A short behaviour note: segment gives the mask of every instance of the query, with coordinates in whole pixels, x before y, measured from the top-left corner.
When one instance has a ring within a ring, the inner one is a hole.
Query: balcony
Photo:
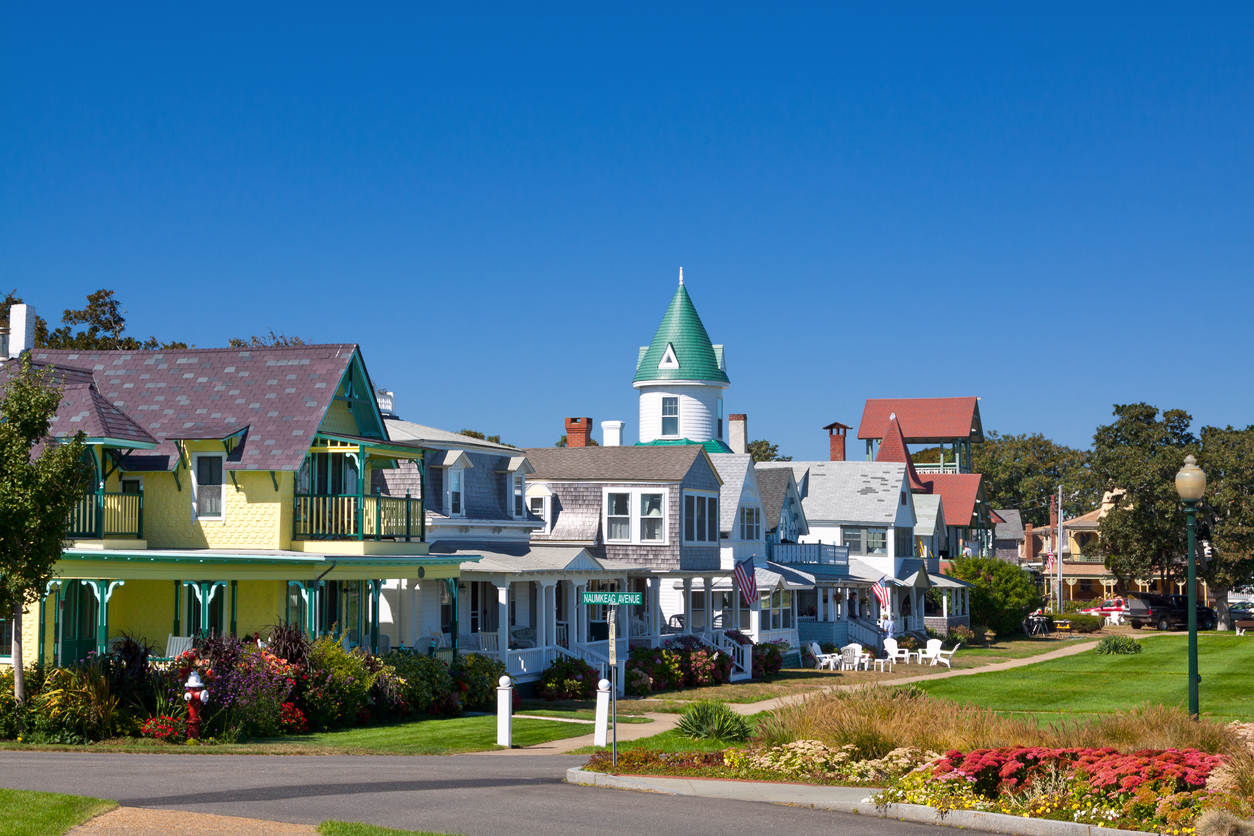
[[[783,564],[840,567],[847,571],[849,559],[849,548],[821,543],[794,543],[792,544],[775,544],[771,545],[770,561]]]
[[[425,520],[421,498],[350,494],[332,495],[298,494],[294,497],[293,540],[388,540],[410,542],[422,542],[425,537]]]
[[[933,464],[923,464],[915,463],[914,467],[917,473],[922,474],[933,474],[958,473],[962,472],[957,463]]]
[[[84,539],[101,540],[111,537],[132,537],[143,540],[143,493],[118,493],[101,491],[86,494],[69,514],[67,538],[72,539]]]

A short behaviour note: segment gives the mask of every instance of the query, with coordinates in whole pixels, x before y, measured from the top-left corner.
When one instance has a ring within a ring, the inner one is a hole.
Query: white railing
[[[917,473],[957,473],[961,472],[957,464],[948,462],[943,465],[939,464],[921,464],[915,463],[914,467]]]
[[[553,661],[557,655],[557,648],[550,646],[510,650],[506,652],[504,661],[508,672],[511,676],[532,675],[540,675]]]
[[[598,675],[602,678],[607,678],[610,667],[608,655],[608,640],[585,644],[576,643],[572,652],[598,670]],[[625,639],[617,644],[620,645],[617,655],[617,673],[618,691],[620,695],[625,693],[625,687],[627,648],[627,643]]]
[[[819,542],[810,543],[775,544],[771,546],[771,560],[776,563],[787,564],[818,565],[848,568],[849,548]]]
[[[882,649],[882,635],[878,629],[855,619],[849,619],[849,640],[874,649],[878,652]]]
[[[794,647],[797,644],[794,640],[796,633],[795,629],[782,629],[778,630],[760,630],[756,640],[760,643],[783,641],[787,642]]]
[[[748,678],[752,678],[752,645],[743,645],[719,632],[715,637],[714,646],[719,650],[727,654],[732,660],[733,668],[739,670]]]
[[[922,616],[911,615],[906,617],[907,626],[907,630],[912,631],[923,631],[925,626],[924,617]]]

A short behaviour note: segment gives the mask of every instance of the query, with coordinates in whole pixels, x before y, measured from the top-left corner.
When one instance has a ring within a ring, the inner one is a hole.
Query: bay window
[[[718,497],[689,493],[685,495],[684,514],[684,538],[687,543],[718,543],[719,537]]]

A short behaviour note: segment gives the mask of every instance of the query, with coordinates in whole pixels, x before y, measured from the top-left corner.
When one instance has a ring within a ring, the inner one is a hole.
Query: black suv
[[[1155,626],[1162,631],[1173,629],[1186,629],[1188,624],[1188,596],[1133,593],[1128,596],[1129,618],[1132,628],[1138,629],[1147,624]],[[1197,607],[1197,629],[1207,630],[1214,629],[1217,624],[1217,615],[1214,609],[1200,604]]]

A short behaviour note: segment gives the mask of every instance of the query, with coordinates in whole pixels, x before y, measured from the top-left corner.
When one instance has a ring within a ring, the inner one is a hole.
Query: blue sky
[[[404,417],[451,429],[474,427],[523,446],[553,444],[567,415],[626,420],[628,442],[638,429],[633,367],[673,294],[679,267],[713,340],[728,346],[728,412],[748,412],[751,438],[768,437],[798,459],[826,457],[826,422],[857,423],[866,397],[980,395],[985,427],[1085,446],[1114,403],[1141,400],[1191,410],[1199,424],[1251,424],[1251,266],[1254,262],[1254,29],[1248,4],[1186,9],[1131,3],[891,7],[700,5],[495,7],[337,6],[6,5],[0,12],[0,286],[14,287],[51,320],[102,286],[118,292],[134,333],[210,346],[271,328],[317,341],[361,343],[375,383],[395,390]]]

